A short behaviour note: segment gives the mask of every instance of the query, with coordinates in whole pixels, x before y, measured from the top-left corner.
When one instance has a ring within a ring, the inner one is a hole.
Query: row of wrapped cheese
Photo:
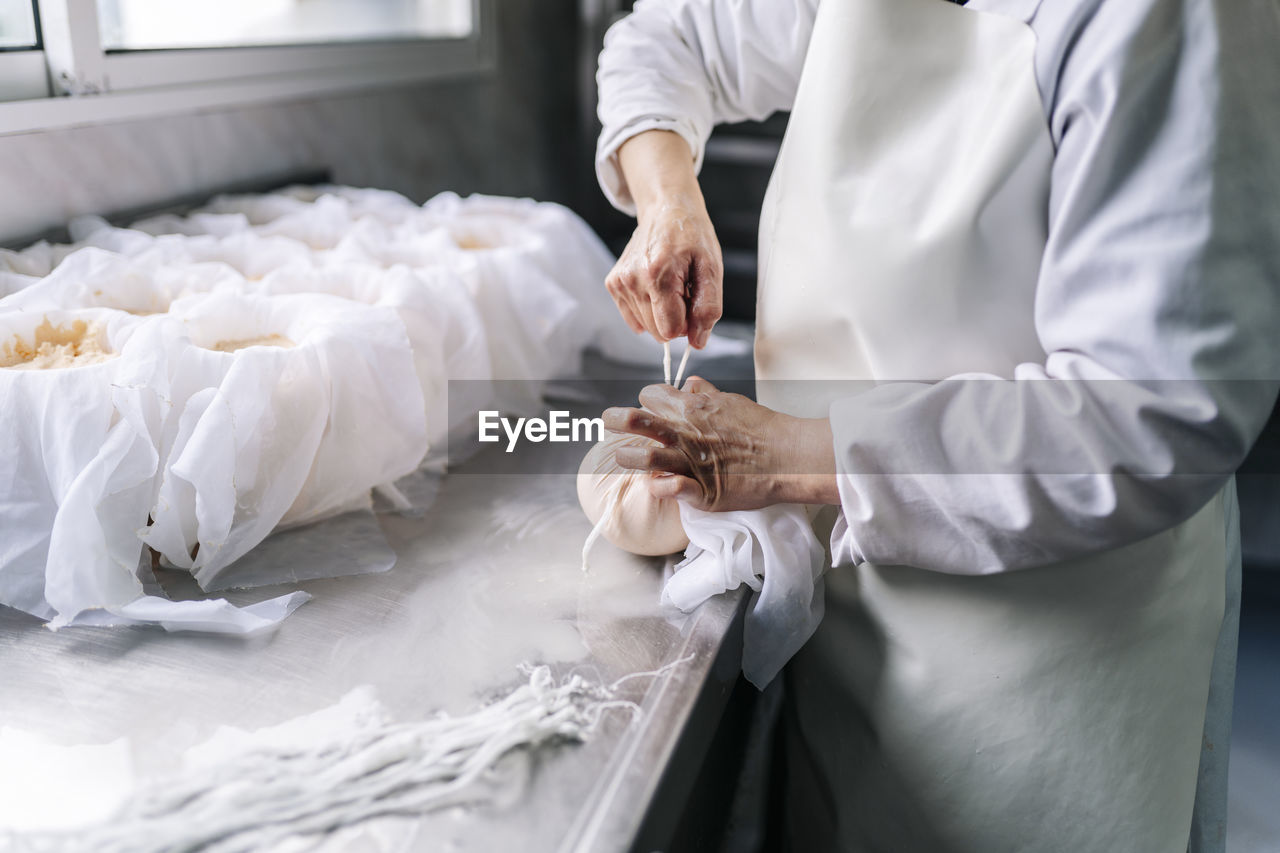
[[[441,459],[446,436],[489,406],[521,412],[538,406],[541,381],[574,371],[584,347],[596,346],[617,359],[654,364],[655,345],[629,333],[601,284],[613,259],[588,227],[563,207],[524,200],[442,195],[420,207],[393,193],[328,187],[292,189],[274,195],[223,197],[189,217],[162,216],[119,229],[93,218],[73,222],[74,246],[41,245],[0,256],[0,362],[0,420],[11,441],[0,460],[0,602],[48,619],[52,626],[160,621],[169,626],[241,631],[280,619],[297,601],[279,601],[256,621],[227,604],[217,619],[203,602],[166,602],[144,595],[138,567],[145,545],[210,589],[225,570],[273,531],[368,505],[370,490]]]

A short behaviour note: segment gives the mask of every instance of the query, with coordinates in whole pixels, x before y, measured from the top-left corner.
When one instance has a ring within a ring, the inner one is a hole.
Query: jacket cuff
[[[617,128],[606,128],[599,137],[595,162],[596,173],[599,184],[606,198],[618,210],[631,216],[637,213],[635,204],[618,162],[617,152],[624,142],[643,132],[651,130],[663,130],[675,132],[683,138],[689,146],[694,158],[695,173],[700,172],[703,160],[705,141],[702,135],[687,121],[650,117],[635,119]]]

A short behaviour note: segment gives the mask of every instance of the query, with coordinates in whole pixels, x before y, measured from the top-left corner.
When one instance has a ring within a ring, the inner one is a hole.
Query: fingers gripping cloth
[[[743,674],[762,690],[812,635],[823,616],[825,551],[803,506],[786,504],[748,511],[705,512],[674,499],[653,499],[645,485],[645,473],[619,468],[614,457],[620,447],[657,445],[648,438],[626,434],[607,437],[588,452],[579,471],[578,488],[580,502],[594,526],[583,547],[583,570],[587,572],[589,552],[601,537],[636,555],[661,555],[684,548],[684,557],[664,586],[661,602],[689,613],[710,597],[747,585],[752,591],[744,627]],[[672,383],[670,345],[664,343],[664,378]],[[686,349],[673,382],[678,385],[685,371],[690,351]]]

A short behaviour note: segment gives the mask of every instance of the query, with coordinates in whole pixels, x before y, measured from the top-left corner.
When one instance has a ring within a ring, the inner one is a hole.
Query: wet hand
[[[700,200],[692,197],[666,199],[641,211],[638,227],[606,281],[606,286],[628,325],[636,332],[647,332],[662,342],[686,335],[694,348],[702,348],[722,311],[722,287],[723,267],[721,251],[710,220]]]
[[[660,443],[661,447],[620,448],[616,456],[619,466],[658,474],[647,481],[652,494],[660,498],[677,498],[705,511],[755,509],[779,503],[839,503],[831,432],[828,420],[795,418],[760,405],[741,395],[723,392],[699,377],[691,377],[682,391],[666,385],[647,386],[640,394],[641,408],[610,408],[603,413],[605,427],[611,431],[646,436]]]

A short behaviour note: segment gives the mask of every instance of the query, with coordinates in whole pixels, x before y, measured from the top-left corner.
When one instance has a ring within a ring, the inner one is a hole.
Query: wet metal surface
[[[136,780],[177,772],[185,750],[208,739],[220,725],[255,730],[331,706],[355,686],[370,685],[394,721],[422,719],[440,710],[461,714],[510,690],[526,678],[516,669],[521,663],[548,664],[560,677],[574,671],[602,684],[688,658],[663,676],[629,679],[618,693],[642,706],[640,717],[611,712],[592,740],[508,760],[523,779],[499,805],[455,809],[407,818],[384,818],[373,850],[624,850],[631,842],[680,734],[699,710],[697,698],[708,679],[731,680],[736,672],[712,665],[742,601],[726,595],[688,617],[658,606],[665,561],[634,557],[602,544],[587,575],[580,568],[580,548],[591,527],[578,508],[573,474],[583,447],[567,444],[517,463],[493,446],[447,476],[435,502],[422,518],[383,516],[380,521],[399,562],[388,572],[226,593],[234,603],[250,603],[299,587],[315,596],[271,635],[245,638],[172,634],[156,629],[67,629],[55,634],[25,614],[0,607],[0,725],[66,745],[102,744],[126,737]]]

